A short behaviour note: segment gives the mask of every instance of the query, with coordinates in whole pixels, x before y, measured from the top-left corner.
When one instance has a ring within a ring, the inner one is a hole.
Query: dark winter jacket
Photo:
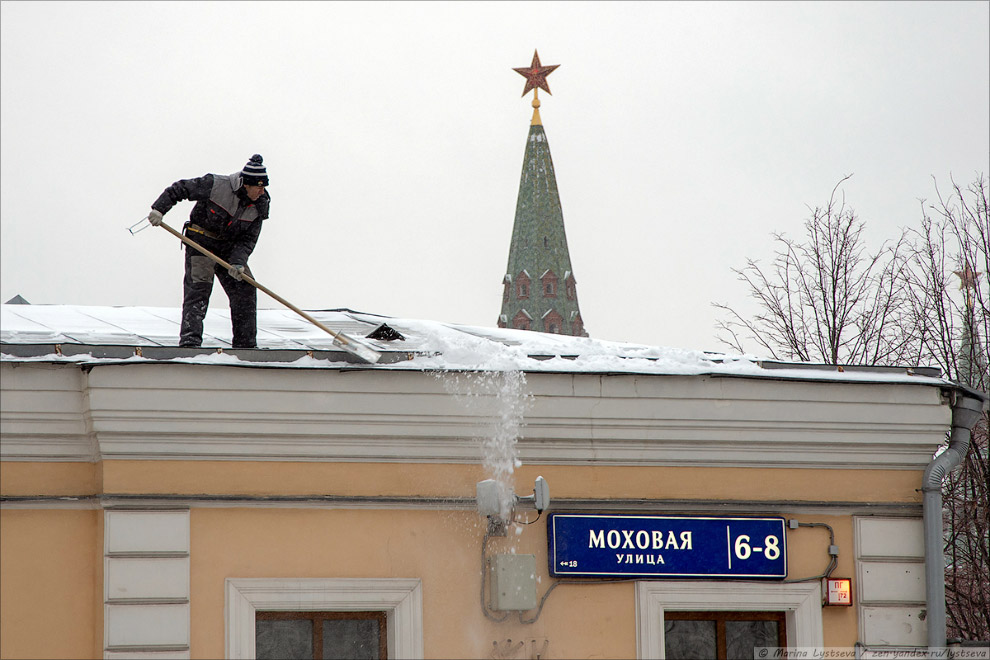
[[[267,189],[256,202],[251,202],[242,186],[240,172],[229,175],[208,174],[202,177],[177,181],[163,191],[152,207],[165,215],[178,201],[191,200],[196,202],[185,226],[194,225],[212,234],[213,238],[194,231],[188,231],[188,237],[210,250],[220,252],[219,256],[233,264],[245,265],[257,242],[263,221],[269,217],[270,196]]]

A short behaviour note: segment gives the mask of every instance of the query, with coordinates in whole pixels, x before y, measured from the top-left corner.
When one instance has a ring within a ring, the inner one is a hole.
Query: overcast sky
[[[919,221],[919,200],[955,179],[964,185],[990,169],[990,2],[567,3],[9,2],[0,4],[0,123],[0,300],[20,294],[34,304],[181,306],[182,254],[177,240],[159,228],[128,234],[163,189],[177,179],[239,170],[253,152],[263,154],[271,180],[272,210],[250,264],[258,281],[305,310],[344,307],[374,313],[485,326],[496,325],[531,108],[514,67],[528,66],[536,48],[544,65],[561,65],[548,79],[553,96],[541,95],[541,114],[553,157],[582,314],[589,333],[596,338],[716,350],[714,301],[745,305],[745,289],[730,270],[749,258],[772,258],[771,231],[799,237],[810,206],[822,205],[843,175],[846,200],[867,223],[870,249]],[[183,201],[165,220],[180,227],[193,205]],[[217,284],[211,305],[227,308],[227,298]],[[281,305],[259,293],[261,308]]]

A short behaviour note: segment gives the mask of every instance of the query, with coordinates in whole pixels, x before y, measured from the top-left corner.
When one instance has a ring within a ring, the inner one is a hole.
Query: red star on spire
[[[958,276],[961,280],[960,289],[965,289],[976,288],[979,277],[984,273],[977,272],[967,263],[964,270],[954,271],[954,274]]]
[[[526,82],[522,96],[524,96],[531,90],[538,88],[545,90],[549,94],[551,94],[548,84],[545,77],[560,66],[558,65],[542,66],[539,59],[538,52],[534,49],[534,55],[531,66],[527,68],[514,68],[513,70],[526,78]]]

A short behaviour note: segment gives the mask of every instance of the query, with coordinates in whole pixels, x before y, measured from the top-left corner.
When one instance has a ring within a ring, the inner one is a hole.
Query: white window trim
[[[385,611],[387,615],[388,645],[388,657],[418,659],[423,659],[422,602],[422,588],[420,579],[362,578],[294,578],[290,579],[266,578],[226,578],[225,583],[225,654],[227,658],[251,660],[256,659],[255,634],[256,611]]]
[[[823,647],[822,603],[821,590],[819,581],[795,583],[733,583],[702,581],[642,581],[636,583],[637,617],[637,652],[639,658],[664,658],[664,611],[785,611],[787,643],[788,647]]]

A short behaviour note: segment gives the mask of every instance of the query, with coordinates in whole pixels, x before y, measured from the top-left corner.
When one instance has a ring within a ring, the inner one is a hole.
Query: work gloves
[[[151,225],[156,227],[161,225],[163,220],[163,214],[156,210],[152,209],[148,216],[148,219]]]
[[[245,266],[237,264],[231,264],[228,270],[229,275],[238,281],[242,281],[242,277],[245,271]]]

